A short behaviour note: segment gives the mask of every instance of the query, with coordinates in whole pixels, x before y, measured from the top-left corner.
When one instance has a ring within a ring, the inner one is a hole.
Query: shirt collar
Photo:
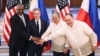
[[[41,20],[40,19],[36,20],[35,18],[35,23],[36,21],[40,22]]]
[[[22,17],[23,15],[24,14],[20,15],[18,14],[19,17]]]
[[[57,25],[61,24],[62,20],[60,18],[60,22],[59,20],[58,24],[56,24],[53,22],[56,26]]]

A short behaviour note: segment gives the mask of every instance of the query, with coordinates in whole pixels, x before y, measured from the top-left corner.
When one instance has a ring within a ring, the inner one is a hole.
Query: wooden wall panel
[[[57,2],[57,0],[44,0],[46,7],[55,7]],[[71,7],[80,7],[82,2],[82,0],[70,0],[70,3]]]
[[[46,7],[55,7],[57,2],[57,0],[44,0]]]
[[[53,7],[54,8],[56,6],[57,2],[57,0],[44,0],[44,2],[47,8],[52,8]],[[82,0],[70,0],[70,4],[71,6],[69,7],[80,7],[82,2]],[[2,12],[3,11],[5,10],[5,8],[7,0],[2,0],[2,5],[3,3],[2,7],[4,8],[0,8]],[[97,4],[98,2],[98,0],[97,0]]]
[[[82,0],[70,0],[70,3],[71,7],[80,7],[82,2]]]
[[[2,6],[1,11],[5,11],[5,8],[7,0],[2,0]]]

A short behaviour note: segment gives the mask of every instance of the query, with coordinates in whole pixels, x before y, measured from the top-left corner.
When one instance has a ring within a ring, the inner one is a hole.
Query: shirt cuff
[[[69,46],[67,45],[65,45],[65,48],[69,48]]]
[[[97,46],[97,44],[92,44],[93,46]]]
[[[29,41],[32,39],[32,36],[30,36]]]
[[[43,40],[48,41],[48,39],[46,38],[42,38]]]

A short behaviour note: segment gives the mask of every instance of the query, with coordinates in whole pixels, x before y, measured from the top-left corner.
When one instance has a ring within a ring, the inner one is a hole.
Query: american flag
[[[60,14],[63,19],[65,15],[65,14],[70,13],[69,5],[68,0],[58,0],[56,7],[56,9]]]
[[[16,5],[18,4],[17,1],[11,0],[7,0],[7,4],[5,10],[4,21],[3,32],[3,36],[5,40],[7,43],[8,44],[11,31],[10,23],[10,19],[16,12]]]

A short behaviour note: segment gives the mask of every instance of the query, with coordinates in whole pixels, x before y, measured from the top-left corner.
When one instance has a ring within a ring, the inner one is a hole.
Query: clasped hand
[[[43,39],[36,37],[32,37],[32,39],[34,42],[35,43],[38,45],[41,44],[39,45],[43,45],[44,41],[45,42]]]

